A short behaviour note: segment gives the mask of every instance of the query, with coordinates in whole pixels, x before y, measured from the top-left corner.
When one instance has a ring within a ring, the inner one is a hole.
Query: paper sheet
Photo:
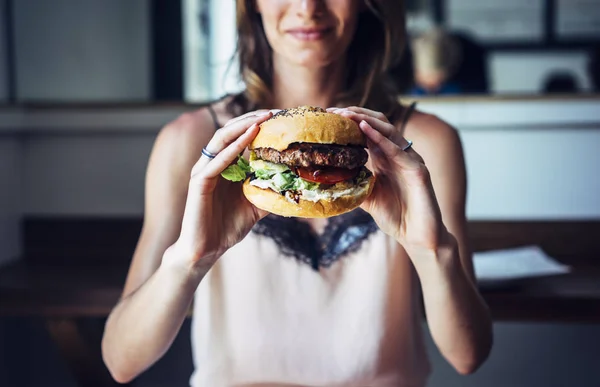
[[[473,254],[474,266],[476,275],[478,282],[489,282],[510,280],[523,278],[562,274],[570,271],[570,267],[562,264],[550,257],[540,248],[536,246],[527,246],[516,248],[481,252]]]

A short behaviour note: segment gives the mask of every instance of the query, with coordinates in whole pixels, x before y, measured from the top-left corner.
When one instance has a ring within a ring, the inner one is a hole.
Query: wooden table
[[[0,270],[0,316],[40,316],[50,319],[73,319],[85,317],[106,317],[119,299],[127,270],[127,266],[70,266],[34,264],[19,262]],[[572,273],[557,276],[515,281],[502,287],[482,288],[482,293],[491,309],[495,321],[518,321],[527,322],[534,321],[559,322],[600,323],[600,267],[575,267]]]

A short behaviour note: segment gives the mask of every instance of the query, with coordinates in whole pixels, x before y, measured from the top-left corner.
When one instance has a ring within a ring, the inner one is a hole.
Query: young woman
[[[404,46],[404,7],[399,0],[237,0],[240,68],[247,90],[184,116],[166,126],[158,136],[148,165],[144,224],[122,297],[107,321],[102,345],[105,362],[117,382],[130,381],[157,361],[167,351],[193,304],[192,341],[195,368],[191,386],[425,386],[429,370],[422,329],[423,314],[440,353],[462,374],[472,373],[482,364],[491,349],[492,335],[490,315],[476,288],[466,233],[465,204],[466,179],[461,144],[456,131],[435,117],[402,107],[386,85],[385,72]],[[243,151],[259,130],[257,125],[271,117],[274,110],[302,105],[340,108],[330,110],[354,119],[369,139],[369,167],[377,176],[376,189],[360,210],[325,220],[304,220],[272,216],[252,206],[242,195],[241,184],[225,181],[219,174]],[[412,149],[405,138],[415,141]]]

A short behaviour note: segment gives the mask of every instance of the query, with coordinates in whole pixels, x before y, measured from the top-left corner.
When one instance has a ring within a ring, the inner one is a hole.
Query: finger
[[[231,119],[223,126],[225,127],[229,125],[239,121],[246,118],[254,116],[259,117],[266,115],[270,112],[270,113],[275,114],[279,111],[281,110],[277,109],[270,109],[272,110],[265,109],[261,109],[255,111],[249,112],[243,115]]]
[[[228,121],[222,126],[225,127],[232,124],[234,124],[233,123],[246,118],[255,116],[256,117],[260,117],[260,116],[269,112],[269,110],[265,109],[261,109],[259,110],[255,110],[247,113],[240,116],[234,117]]]
[[[362,122],[358,125],[368,138],[370,142],[380,149],[387,158],[396,160],[401,166],[411,168],[419,167],[421,163],[413,158],[408,152],[402,151],[401,147],[380,133],[365,121],[360,121]],[[401,139],[405,143],[400,146],[404,147],[408,145],[408,141]]]
[[[217,154],[224,149],[247,130],[251,125],[255,123],[259,124],[272,117],[272,113],[268,110],[265,114],[248,116],[218,130],[205,148],[212,154]]]
[[[259,130],[259,126],[255,123],[244,133],[219,153],[201,172],[203,177],[208,178],[214,178],[219,176],[228,166],[232,164],[256,136]]]
[[[385,136],[389,138],[397,131],[395,126],[388,122],[387,120],[383,121],[373,116],[367,114],[357,113],[349,110],[345,110],[338,113],[335,113],[349,118],[359,123],[364,120],[372,127],[380,132]]]
[[[217,130],[213,137],[205,147],[207,151],[215,155],[217,155],[230,144],[246,132],[251,125],[256,124],[260,124],[272,116],[272,113],[268,112],[268,114],[263,116],[249,116],[230,125]],[[211,162],[211,159],[203,154],[192,169],[192,175],[198,174],[202,170]]]
[[[254,116],[262,116],[260,115],[265,114],[270,111],[266,109],[262,109],[254,111],[248,112],[240,116],[234,117],[227,121],[223,127],[225,127],[229,125],[242,119],[243,119]]]
[[[383,113],[362,107],[350,106],[351,107],[339,108],[334,108],[330,111],[334,113],[344,111],[344,110],[366,115],[376,118],[385,122],[389,122],[387,118]]]

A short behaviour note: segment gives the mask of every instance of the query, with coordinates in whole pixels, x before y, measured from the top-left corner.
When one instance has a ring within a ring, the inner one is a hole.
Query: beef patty
[[[352,169],[354,169],[364,165],[368,158],[368,154],[364,148],[357,146],[346,146],[330,144],[295,143],[290,145],[286,150],[280,151],[270,148],[259,148],[253,149],[257,157],[261,159],[275,163],[285,164],[291,167],[304,167],[325,166]]]

